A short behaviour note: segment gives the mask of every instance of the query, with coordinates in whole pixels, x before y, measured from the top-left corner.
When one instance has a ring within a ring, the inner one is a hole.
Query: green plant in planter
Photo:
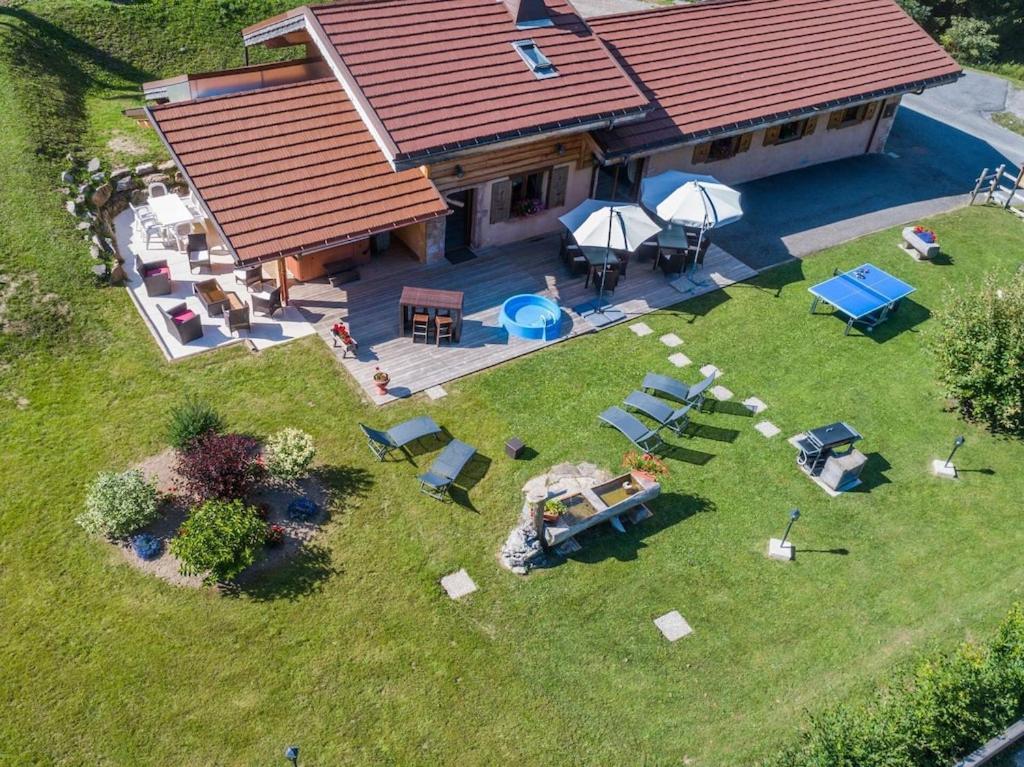
[[[90,533],[115,538],[122,537],[153,520],[158,514],[159,494],[155,486],[137,469],[118,473],[105,472],[98,475],[91,486],[86,497],[85,510],[77,519],[78,524]]]
[[[222,433],[225,427],[224,419],[211,405],[193,396],[189,396],[180,404],[173,407],[170,412],[168,426],[168,440],[175,449],[182,450],[198,438],[210,433]]]
[[[560,500],[556,499],[550,499],[545,502],[544,511],[544,516],[552,519],[556,519],[566,512],[567,508],[566,504]]]
[[[294,428],[286,428],[272,435],[267,441],[264,447],[264,453],[268,472],[276,479],[291,482],[306,476],[315,455],[315,449],[312,438],[309,434]]]
[[[226,501],[210,500],[194,509],[170,545],[170,550],[180,561],[180,571],[186,575],[203,575],[203,582],[208,585],[232,580],[255,561],[266,539],[267,526],[254,509],[239,500]]]

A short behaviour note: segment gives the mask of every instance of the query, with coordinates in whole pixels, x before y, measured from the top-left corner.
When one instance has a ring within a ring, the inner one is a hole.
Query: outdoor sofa
[[[690,422],[690,411],[694,405],[686,404],[678,408],[674,408],[656,397],[641,391],[633,391],[624,401],[625,406],[648,416],[659,424],[658,431],[662,428],[668,428],[678,435],[682,435]]]
[[[182,302],[170,307],[158,306],[158,310],[162,316],[170,333],[182,344],[186,344],[203,336],[203,330],[200,316],[188,308],[186,303]]]
[[[708,393],[716,378],[714,373],[708,375],[705,379],[693,386],[689,386],[671,377],[654,373],[646,373],[641,389],[645,392],[654,392],[666,398],[701,409]]]
[[[421,416],[399,424],[386,431],[378,430],[361,423],[359,425],[367,439],[368,445],[378,460],[383,461],[387,455],[394,450],[401,450],[407,454],[406,445],[429,435],[437,436],[441,434],[441,428],[428,416]]]
[[[428,471],[418,477],[421,491],[438,500],[444,500],[450,497],[450,489],[463,469],[476,453],[476,449],[466,443],[453,439],[445,447],[431,465]]]
[[[657,432],[650,429],[640,421],[636,417],[616,406],[612,406],[598,416],[600,421],[615,428],[625,436],[640,450],[647,453],[652,453],[664,443]]]

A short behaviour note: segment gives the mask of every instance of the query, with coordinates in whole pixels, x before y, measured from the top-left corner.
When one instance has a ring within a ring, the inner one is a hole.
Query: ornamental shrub
[[[168,440],[173,447],[180,450],[185,448],[195,439],[209,433],[221,433],[225,427],[224,421],[220,414],[209,404],[193,396],[189,396],[185,401],[171,409],[168,424]]]
[[[198,503],[212,499],[226,500],[244,498],[263,477],[265,470],[258,457],[258,442],[252,438],[236,434],[220,434],[209,432],[196,438],[179,453],[176,469],[186,494],[190,496]]]
[[[287,428],[273,435],[267,440],[264,450],[267,469],[272,476],[282,481],[293,481],[306,476],[315,455],[315,451],[312,436],[296,428]]]
[[[944,307],[937,311],[938,334],[933,344],[937,360],[938,376],[948,396],[956,400],[963,416],[969,420],[985,423],[991,430],[1017,434],[1024,434],[1024,274],[1017,272],[1006,282],[990,274],[979,287],[951,292]]]
[[[122,537],[153,520],[158,514],[159,494],[155,486],[138,470],[129,470],[121,473],[100,473],[91,486],[85,499],[85,510],[76,520],[89,533],[115,538]]]
[[[193,510],[170,545],[170,550],[180,561],[180,571],[186,575],[203,575],[203,582],[208,585],[233,579],[254,562],[266,539],[267,527],[254,510],[239,500],[226,501],[209,500]]]
[[[155,559],[161,552],[163,548],[163,544],[162,540],[148,533],[142,533],[131,538],[131,547],[135,554],[141,559],[147,561]]]

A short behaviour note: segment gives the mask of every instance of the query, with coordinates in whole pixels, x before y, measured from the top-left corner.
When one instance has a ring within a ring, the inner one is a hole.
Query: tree
[[[254,562],[265,540],[267,532],[266,525],[253,508],[245,505],[241,500],[227,501],[210,500],[193,510],[170,545],[170,550],[180,561],[180,571],[186,575],[203,575],[203,582],[208,585],[232,580]]]
[[[953,57],[965,64],[983,64],[991,62],[999,48],[999,43],[988,21],[978,18],[957,16],[950,19],[949,25],[940,37],[940,42]]]
[[[945,306],[937,312],[938,334],[934,344],[939,378],[948,396],[956,400],[963,416],[969,420],[985,423],[991,430],[1024,435],[1024,273],[1018,271],[1003,285],[997,276],[989,275],[980,287],[952,292]]]

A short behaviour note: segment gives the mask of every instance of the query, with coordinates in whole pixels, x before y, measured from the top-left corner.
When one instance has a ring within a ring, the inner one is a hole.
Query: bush
[[[162,540],[148,533],[143,533],[132,537],[131,542],[132,549],[139,558],[146,561],[152,560],[159,556],[163,548],[163,544]]]
[[[155,486],[147,480],[140,470],[129,470],[121,473],[104,472],[98,475],[90,488],[85,501],[86,510],[76,519],[87,532],[114,538],[122,537],[153,520],[158,515],[159,494]]]
[[[951,17],[948,26],[940,38],[940,42],[953,57],[963,64],[985,64],[991,62],[999,48],[999,43],[989,23],[983,19],[961,16]]]
[[[180,561],[180,571],[186,575],[203,575],[203,583],[210,584],[232,580],[254,562],[267,537],[267,527],[254,510],[239,500],[227,501],[210,500],[193,510],[170,545],[170,550]]]
[[[799,744],[763,764],[781,767],[946,767],[1003,730],[1024,713],[1024,611],[1016,604],[989,640],[985,644],[964,643],[954,652],[923,659],[909,678],[894,679],[891,690],[860,706],[840,706],[812,719]]]
[[[254,439],[241,435],[209,432],[191,441],[186,448],[179,453],[176,470],[182,482],[184,491],[199,503],[212,499],[226,500],[243,498],[264,475],[264,469],[258,458],[258,443]]]
[[[293,481],[306,476],[315,455],[315,450],[312,438],[309,434],[294,428],[287,428],[272,435],[267,441],[264,450],[268,472],[275,478],[286,481]]]
[[[220,414],[207,403],[194,397],[188,397],[184,402],[172,408],[169,419],[168,428],[168,440],[174,448],[181,450],[187,447],[193,440],[210,433],[221,433],[225,427],[224,421]]]
[[[938,376],[948,396],[955,399],[963,416],[967,419],[984,423],[992,430],[1018,434],[1024,433],[1024,275],[1018,272],[1003,286],[995,276],[989,275],[979,289],[960,289],[951,293],[945,306],[937,312],[938,335],[933,346],[937,358]]]

